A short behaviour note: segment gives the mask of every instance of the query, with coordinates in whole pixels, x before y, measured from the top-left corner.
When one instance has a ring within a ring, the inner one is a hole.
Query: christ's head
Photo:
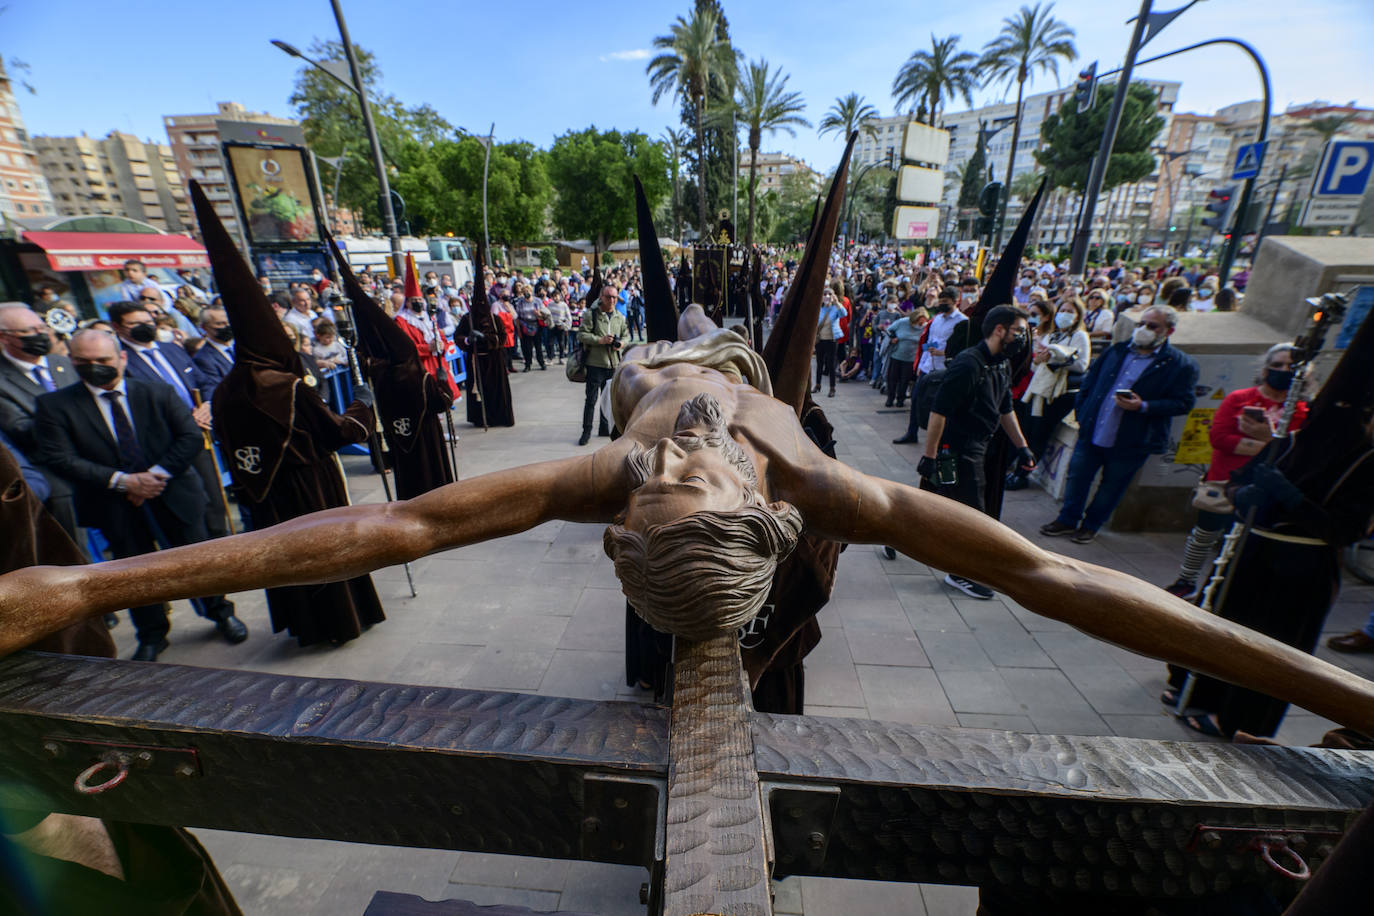
[[[604,545],[628,599],[648,622],[661,630],[694,640],[731,632],[750,621],[767,598],[776,564],[792,550],[803,527],[800,513],[788,503],[767,503],[759,492],[757,475],[750,457],[729,434],[719,402],[704,393],[683,404],[672,437],[663,439],[651,450],[635,449],[626,460],[633,488],[626,511],[605,533]]]

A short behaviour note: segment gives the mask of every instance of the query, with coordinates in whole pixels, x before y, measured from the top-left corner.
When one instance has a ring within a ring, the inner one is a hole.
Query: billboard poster
[[[247,237],[251,246],[295,245],[321,241],[311,189],[310,173],[305,162],[305,151],[297,147],[263,147],[226,144],[225,151],[244,218]]]

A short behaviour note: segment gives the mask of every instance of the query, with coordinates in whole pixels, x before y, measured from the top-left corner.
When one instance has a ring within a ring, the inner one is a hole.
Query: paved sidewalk
[[[1164,666],[1037,616],[1001,596],[990,602],[967,598],[941,584],[942,574],[908,558],[886,561],[880,548],[852,547],[842,555],[833,600],[820,616],[825,638],[806,661],[808,713],[1031,732],[1192,740],[1200,738],[1160,710]],[[499,541],[425,558],[412,565],[418,596],[410,598],[402,569],[385,569],[374,576],[389,619],[342,648],[296,648],[293,641],[270,634],[262,592],[233,596],[252,636],[239,647],[225,645],[179,601],[166,662],[289,673],[642,702],[643,694],[623,686],[623,602],[597,526],[554,523]],[[647,874],[638,868],[199,831],[247,914],[360,914],[376,890],[618,916],[645,913],[637,893]],[[459,424],[461,477],[577,452],[582,388],[566,382],[557,365],[512,377],[518,426],[485,432]],[[977,893],[969,888],[790,878],[777,886],[777,912],[813,916],[888,914],[974,914]],[[883,409],[883,398],[863,383],[847,383],[822,404],[835,427],[840,459],[866,472],[914,484],[917,447],[890,444],[905,429],[906,413]],[[1040,544],[1161,584],[1171,581],[1182,549],[1182,534],[1103,535],[1085,547],[1039,537],[1035,530],[1055,513],[1052,501],[1037,489],[1009,494],[1003,521]],[[1326,625],[1332,634],[1361,625],[1374,601],[1374,588],[1347,584]],[[1295,745],[1316,740],[1330,723],[1293,708],[1278,738]],[[350,487],[356,503],[381,500],[381,484],[362,459],[349,459]],[[1372,677],[1374,658],[1336,656],[1318,654]],[[134,649],[128,615],[114,633],[126,658]]]

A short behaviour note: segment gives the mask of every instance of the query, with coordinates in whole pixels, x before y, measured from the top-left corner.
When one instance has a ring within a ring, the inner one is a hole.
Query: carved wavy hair
[[[757,473],[750,458],[728,433],[720,406],[711,395],[701,394],[684,404],[675,425],[674,441],[687,452],[707,447],[718,448],[742,477],[741,507],[727,511],[699,511],[640,533],[624,528],[624,513],[604,532],[603,545],[613,562],[624,593],[638,613],[656,629],[699,641],[738,629],[753,619],[767,598],[777,563],[792,551],[804,525],[800,513],[787,502],[767,503],[757,491]],[[653,475],[650,451],[635,449],[626,459],[633,486],[637,488]],[[686,435],[681,432],[703,423],[708,427],[705,435]]]

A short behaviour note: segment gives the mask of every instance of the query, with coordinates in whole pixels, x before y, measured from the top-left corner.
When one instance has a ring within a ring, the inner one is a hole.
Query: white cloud
[[[653,54],[650,49],[641,49],[635,49],[611,52],[599,57],[600,62],[621,61],[635,61],[647,59]]]

